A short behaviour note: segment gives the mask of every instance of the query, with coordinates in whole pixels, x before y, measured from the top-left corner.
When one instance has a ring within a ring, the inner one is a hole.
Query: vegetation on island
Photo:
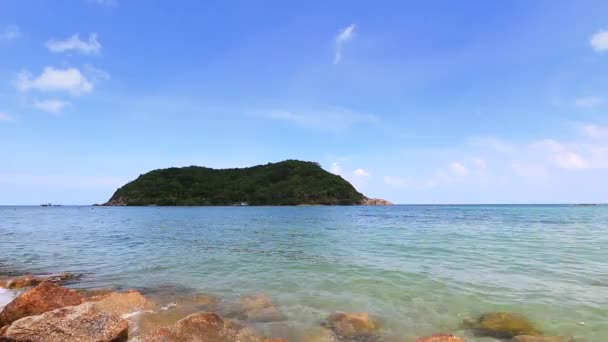
[[[364,203],[367,198],[341,177],[326,171],[318,163],[293,160],[287,160],[281,162],[244,168],[218,169],[195,166],[154,170],[140,176],[135,180],[118,189],[106,205],[118,205],[141,206],[148,205],[171,206],[234,205],[242,204],[255,205],[355,205]]]

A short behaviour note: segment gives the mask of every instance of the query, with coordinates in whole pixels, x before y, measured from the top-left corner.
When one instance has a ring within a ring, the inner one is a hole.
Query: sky
[[[393,1],[287,1],[1,0],[0,5],[0,205],[53,203],[70,204],[104,203],[119,186],[152,169],[176,166],[242,167],[290,159],[317,161],[328,171],[341,175],[367,196],[384,198],[399,203],[566,203],[608,202],[608,2],[603,0]]]

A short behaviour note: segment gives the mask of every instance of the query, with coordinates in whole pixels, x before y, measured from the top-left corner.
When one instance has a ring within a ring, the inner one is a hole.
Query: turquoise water
[[[272,297],[289,317],[289,322],[260,327],[268,331],[305,330],[330,312],[337,310],[367,311],[381,322],[383,335],[390,341],[439,332],[452,332],[468,337],[469,341],[493,341],[469,336],[458,328],[462,319],[497,310],[521,313],[529,317],[549,334],[580,337],[590,341],[608,341],[608,206],[394,206],[390,207],[210,207],[206,208],[26,207],[0,207],[0,271],[43,273],[68,271],[85,274],[75,286],[137,288],[170,285],[214,294],[226,299],[253,292],[263,292]]]

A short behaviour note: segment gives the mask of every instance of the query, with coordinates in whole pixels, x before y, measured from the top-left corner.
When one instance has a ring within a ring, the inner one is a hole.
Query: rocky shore
[[[270,298],[263,294],[250,294],[226,303],[214,296],[198,293],[184,295],[170,289],[151,291],[147,294],[136,290],[120,291],[109,289],[92,289],[82,290],[70,289],[64,286],[77,281],[77,277],[69,273],[46,276],[24,276],[0,279],[0,289],[8,289],[18,294],[11,302],[0,308],[0,342],[54,342],[58,341],[105,342],[137,341],[141,342],[164,341],[197,342],[201,341],[220,342],[278,342],[292,340],[289,336],[266,336],[253,328],[256,323],[288,322],[288,318]],[[382,324],[365,312],[334,312],[310,328],[310,335],[296,339],[299,342],[371,342],[383,340]],[[502,312],[484,313],[475,319],[465,319],[459,328],[481,337],[496,338],[500,341],[525,342],[570,342],[575,340],[553,336],[547,336],[528,319],[518,314]],[[462,342],[466,339],[444,331],[433,335],[399,340],[406,342]]]

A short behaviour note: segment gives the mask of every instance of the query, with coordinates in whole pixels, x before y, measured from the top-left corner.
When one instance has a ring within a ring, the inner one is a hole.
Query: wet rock
[[[307,342],[336,342],[337,338],[335,334],[330,330],[323,327],[315,327],[303,333],[300,340]]]
[[[135,340],[141,342],[173,341],[188,342],[266,342],[265,338],[259,335],[254,331],[239,324],[228,320],[224,320],[216,314],[207,312],[192,314],[172,325],[168,327],[161,328],[149,334],[141,336]]]
[[[480,316],[477,321],[467,320],[463,321],[463,326],[468,329],[472,330],[476,335],[500,338],[512,338],[518,335],[526,335],[537,336],[541,335],[540,331],[525,317],[517,314],[502,312],[497,312],[493,313],[487,313]]]
[[[273,322],[286,320],[287,318],[284,314],[280,312],[269,297],[263,294],[254,294],[241,297],[237,302],[228,307],[225,313],[226,317],[231,317],[256,322]]]
[[[415,341],[417,342],[465,342],[465,340],[461,338],[451,334],[435,334],[430,336],[419,338]]]
[[[112,289],[79,289],[81,290],[76,290],[83,298],[86,301],[98,301],[108,297],[109,296],[114,292],[116,292]]]
[[[137,291],[130,291],[122,293],[116,292],[107,295],[106,297],[95,302],[95,305],[100,309],[105,312],[121,315],[125,315],[144,310],[148,310],[154,307],[153,303],[149,301]]]
[[[333,313],[328,317],[324,323],[330,329],[339,337],[343,339],[363,339],[367,340],[374,338],[377,327],[376,324],[372,321],[368,314],[363,312],[355,313],[350,313],[336,312],[338,313]]]
[[[64,272],[59,274],[47,276],[42,276],[28,275],[9,278],[0,280],[0,287],[10,289],[20,289],[22,288],[36,286],[44,282],[52,282],[59,283],[71,280],[77,277],[73,274],[68,272]]]
[[[540,336],[522,335],[518,335],[520,336],[515,336],[512,340],[512,342],[568,342],[568,340],[564,338],[560,337],[552,336]]]
[[[12,323],[5,332],[3,337],[0,337],[0,341],[21,342],[54,342],[67,341],[90,342],[122,342],[128,340],[128,323],[117,315],[103,312],[92,303],[85,303],[80,305],[65,307],[34,316],[24,317]]]
[[[22,294],[5,306],[0,315],[0,325],[7,325],[23,317],[42,314],[42,313],[67,306],[79,305],[83,302],[83,298],[75,291],[61,287],[53,283],[45,282]]]

